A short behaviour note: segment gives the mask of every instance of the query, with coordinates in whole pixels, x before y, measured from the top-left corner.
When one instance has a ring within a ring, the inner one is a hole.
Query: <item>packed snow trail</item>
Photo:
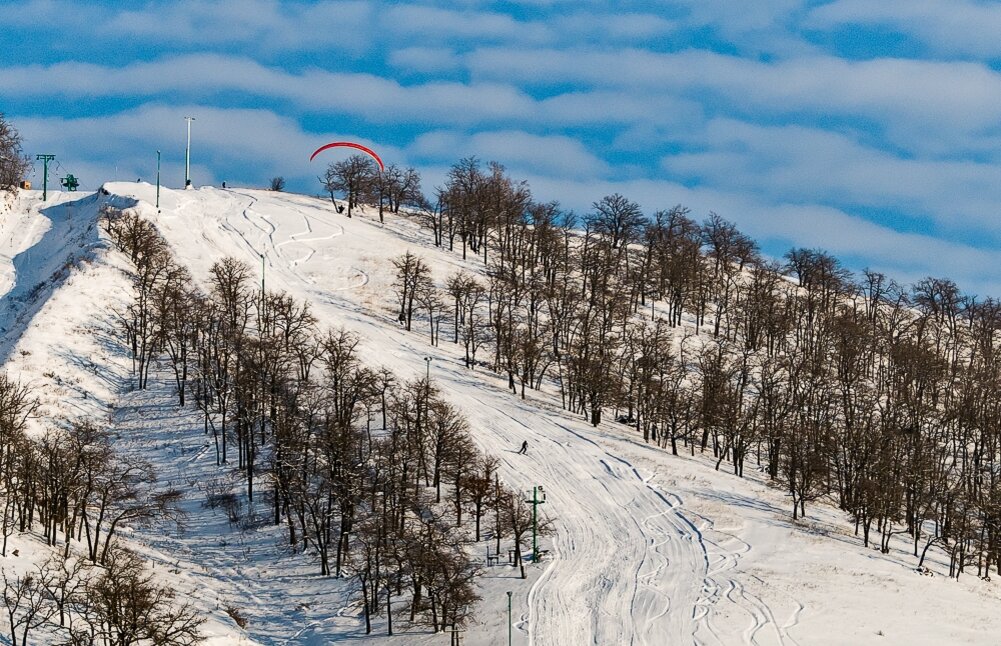
[[[204,189],[186,193],[157,222],[179,257],[203,281],[211,264],[227,254],[257,265],[261,253],[273,261],[266,267],[269,289],[283,289],[312,304],[322,325],[346,327],[362,337],[363,356],[405,378],[423,373],[427,354],[433,356],[432,373],[450,401],[463,409],[480,447],[501,459],[501,477],[511,485],[526,491],[536,484],[545,487],[548,502],[540,510],[555,517],[555,533],[544,540],[552,549],[534,586],[520,628],[532,645],[621,644],[651,645],[692,643],[695,627],[694,610],[709,565],[699,531],[670,500],[627,461],[589,437],[590,427],[558,410],[547,411],[518,400],[491,375],[465,369],[451,347],[431,348],[419,329],[406,333],[381,311],[390,305],[391,259],[409,249],[428,258],[439,280],[461,263],[456,257],[410,244],[370,222],[337,214],[331,204],[300,196]],[[343,267],[355,268],[364,279],[344,282]],[[523,439],[530,443],[527,457],[515,454]],[[292,246],[302,248],[302,256],[284,256]]]

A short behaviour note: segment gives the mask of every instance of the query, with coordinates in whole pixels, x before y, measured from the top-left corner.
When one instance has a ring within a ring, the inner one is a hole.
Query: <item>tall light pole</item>
[[[512,591],[507,591],[508,605],[508,646],[512,646]]]
[[[160,179],[161,157],[161,150],[156,150],[157,158],[157,171],[156,200],[156,207],[159,213],[160,201]]]
[[[187,123],[187,141],[185,157],[185,189],[191,185],[190,174],[190,151],[191,129],[191,122],[195,120],[195,118],[191,116],[185,116],[184,118]]]
[[[266,301],[265,296],[265,274],[266,270],[265,263],[266,258],[264,253],[260,254],[262,266],[261,291],[261,310],[263,313]]]
[[[426,363],[427,367],[426,377],[429,382],[430,379],[430,365],[433,359],[432,357],[428,356],[427,355],[424,359]]]

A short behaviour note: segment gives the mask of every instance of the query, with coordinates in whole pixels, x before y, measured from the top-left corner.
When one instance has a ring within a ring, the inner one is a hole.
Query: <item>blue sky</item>
[[[555,200],[581,213],[608,192],[622,192],[650,212],[683,203],[699,218],[714,210],[760,241],[765,252],[778,256],[793,245],[828,249],[856,269],[868,266],[908,283],[929,275],[952,278],[971,294],[1001,296],[1001,18],[1001,4],[962,0],[798,0],[617,2],[580,0],[513,0],[506,2],[278,2],[246,0],[114,3],[29,0],[6,12],[0,34],[0,108],[24,134],[27,153],[55,152],[60,175],[72,171],[87,189],[114,178],[153,180],[156,149],[162,150],[164,184],[183,184],[184,115],[193,114],[192,174],[196,184],[265,185],[272,175],[286,176],[291,190],[317,193],[322,162],[308,163],[309,152],[326,141],[347,137],[374,146],[387,162],[420,169],[430,192],[453,162],[467,155],[500,162],[518,179],[527,179],[537,200]]]

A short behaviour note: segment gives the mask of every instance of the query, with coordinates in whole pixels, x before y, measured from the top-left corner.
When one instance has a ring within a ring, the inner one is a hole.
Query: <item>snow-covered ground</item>
[[[112,314],[111,308],[126,299],[128,284],[124,260],[108,253],[108,243],[102,239],[97,217],[102,204],[109,202],[123,207],[132,204],[132,200],[109,196],[100,201],[98,194],[54,193],[43,204],[40,190],[21,192],[11,212],[0,212],[0,358],[5,368],[35,390],[43,404],[34,428],[42,430],[41,418],[83,415],[100,416],[122,391],[128,370],[106,334]]]
[[[155,188],[144,184],[108,184],[109,198],[122,205],[136,199],[198,281],[204,280],[213,262],[230,255],[259,267],[264,254],[267,285],[310,301],[323,325],[345,327],[361,335],[364,361],[408,377],[422,375],[430,355],[432,373],[451,402],[464,410],[479,446],[501,460],[501,477],[517,489],[543,485],[557,532],[544,543],[550,555],[522,582],[509,567],[487,568],[480,581],[479,621],[462,636],[468,646],[505,643],[507,628],[507,590],[514,593],[515,643],[540,645],[625,644],[994,644],[1001,629],[998,585],[968,576],[951,581],[937,559],[930,564],[936,576],[919,575],[902,542],[889,556],[863,547],[846,520],[832,507],[814,505],[803,522],[791,522],[786,497],[755,474],[743,479],[716,471],[701,457],[678,457],[642,444],[628,428],[610,422],[596,428],[562,410],[551,395],[530,392],[527,402],[514,397],[497,376],[463,368],[460,353],[447,342],[432,348],[419,322],[411,333],[400,329],[392,310],[390,259],[408,250],[424,256],[440,281],[459,266],[478,272],[481,266],[430,246],[426,235],[409,220],[388,215],[385,227],[368,214],[349,219],[319,198],[262,191],[203,189],[161,192],[161,213],[152,206]],[[181,535],[137,530],[131,540],[212,618],[205,628],[218,643],[317,644],[360,637],[359,609],[346,604],[346,582],[321,578],[306,557],[282,553],[273,529],[231,526],[220,513],[200,507],[204,482],[225,477],[204,445],[197,417],[176,408],[167,381],[145,393],[127,393],[128,361],[110,333],[112,310],[127,294],[121,259],[107,249],[93,223],[99,197],[58,195],[42,207],[36,194],[27,194],[10,214],[0,215],[0,351],[11,373],[38,386],[49,414],[88,414],[109,420],[123,439],[123,450],[143,450],[156,461],[161,477],[190,489],[188,527]],[[396,644],[448,643],[444,635],[408,634],[392,638]],[[238,608],[249,620],[244,632],[225,614],[226,607]],[[524,439],[530,443],[527,457],[514,452]]]

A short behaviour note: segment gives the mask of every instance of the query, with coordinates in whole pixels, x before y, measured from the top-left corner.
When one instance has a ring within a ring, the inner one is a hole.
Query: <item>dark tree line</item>
[[[224,508],[234,522],[240,520],[243,500],[266,510],[271,523],[283,527],[290,549],[316,555],[320,575],[355,578],[369,633],[373,616],[385,616],[390,633],[397,621],[438,630],[467,624],[477,599],[472,582],[479,568],[470,554],[473,544],[484,539],[485,517],[496,518],[489,531],[499,550],[503,540],[514,544],[523,578],[526,504],[497,478],[497,462],[476,449],[462,414],[444,400],[428,379],[402,383],[392,372],[366,367],[358,355],[359,338],[343,330],[321,330],[307,303],[299,303],[287,294],[263,291],[248,265],[228,257],[213,265],[204,291],[178,266],[155,227],[131,211],[107,209],[104,220],[110,236],[135,265],[132,300],[117,318],[133,357],[136,388],[147,388],[152,362],[169,365],[180,405],[193,404],[201,412],[204,432],[214,439],[216,465],[236,468],[244,491],[236,492],[221,479],[206,488],[206,505]],[[413,299],[422,306],[427,285],[420,284]]]
[[[636,204],[617,194],[600,199],[583,218],[532,200],[526,185],[509,179],[500,166],[466,158],[454,165],[434,204],[410,212],[430,230],[435,245],[483,259],[484,272],[433,276],[425,260],[410,252],[394,260],[400,320],[409,330],[415,318],[426,320],[432,344],[443,338],[464,346],[467,366],[483,363],[507,377],[511,391],[556,387],[565,408],[598,424],[608,412],[660,447],[712,453],[718,470],[726,463],[740,476],[748,462],[788,490],[793,518],[806,513],[808,503],[831,500],[849,515],[863,541],[889,551],[891,536],[906,533],[921,564],[929,547],[939,545],[949,553],[953,576],[973,566],[981,577],[1001,564],[1001,412],[999,336],[1001,304],[967,295],[948,279],[928,278],[907,288],[872,270],[855,277],[835,258],[820,250],[792,249],[779,263],[761,255],[755,242],[715,213],[699,223],[681,206],[645,216]]]

